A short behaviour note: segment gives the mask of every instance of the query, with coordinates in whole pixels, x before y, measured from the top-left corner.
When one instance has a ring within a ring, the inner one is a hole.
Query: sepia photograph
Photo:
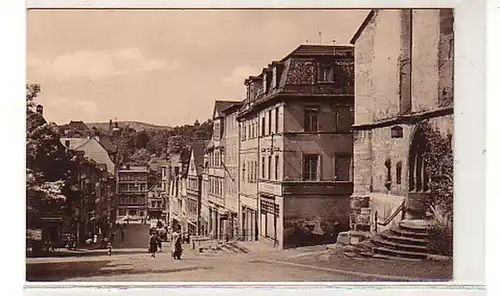
[[[449,282],[453,280],[454,168],[454,8],[383,9],[31,9],[27,11],[26,155],[26,282]]]

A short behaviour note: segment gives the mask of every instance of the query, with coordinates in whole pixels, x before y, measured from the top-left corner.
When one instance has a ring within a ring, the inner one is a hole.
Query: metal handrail
[[[375,232],[377,229],[377,225],[386,226],[393,221],[396,216],[401,212],[403,212],[403,217],[404,219],[405,211],[405,201],[403,201],[397,209],[397,210],[392,213],[384,222],[378,222],[378,213],[376,210],[375,215],[375,227],[376,225]]]

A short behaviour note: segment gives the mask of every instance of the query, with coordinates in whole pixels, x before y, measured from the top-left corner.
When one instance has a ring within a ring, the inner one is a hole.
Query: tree
[[[430,238],[430,248],[431,252],[450,256],[453,254],[453,160],[452,135],[448,134],[444,136],[436,129],[431,127],[428,121],[424,121],[418,124],[427,140],[426,152],[424,154],[425,169],[430,181],[429,186],[431,197],[429,206],[432,212],[433,217],[430,221],[430,228],[429,232]]]
[[[135,164],[133,165],[147,166],[149,163],[151,155],[146,149],[142,148],[134,153],[130,158],[130,163]]]
[[[26,101],[27,123],[26,139],[27,143],[26,150],[26,170],[27,210],[33,213],[43,213],[51,210],[51,206],[61,205],[62,196],[62,192],[69,176],[71,167],[70,160],[64,148],[60,142],[57,125],[51,123],[47,123],[43,116],[35,111],[35,99],[41,90],[39,85],[26,85]]]
[[[148,133],[144,130],[139,131],[136,136],[135,148],[138,149],[142,149],[146,148],[148,143],[150,140]]]

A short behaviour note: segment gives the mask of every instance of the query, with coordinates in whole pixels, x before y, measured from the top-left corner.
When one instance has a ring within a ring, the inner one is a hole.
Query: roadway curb
[[[272,260],[264,259],[256,259],[251,262],[260,262],[278,264],[299,267],[325,271],[338,273],[340,274],[349,275],[366,278],[369,278],[381,281],[415,281],[420,282],[423,280],[420,278],[416,278],[400,276],[395,276],[379,274],[367,273],[351,271],[322,267],[289,262],[283,261]]]

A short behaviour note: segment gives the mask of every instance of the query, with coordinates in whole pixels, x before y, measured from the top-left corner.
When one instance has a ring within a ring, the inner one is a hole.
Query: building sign
[[[42,230],[40,229],[27,229],[26,232],[26,238],[29,239],[36,241],[42,241]]]
[[[261,200],[261,212],[264,213],[268,213],[276,215],[279,215],[279,205],[278,205],[273,202],[268,201],[264,200]]]

